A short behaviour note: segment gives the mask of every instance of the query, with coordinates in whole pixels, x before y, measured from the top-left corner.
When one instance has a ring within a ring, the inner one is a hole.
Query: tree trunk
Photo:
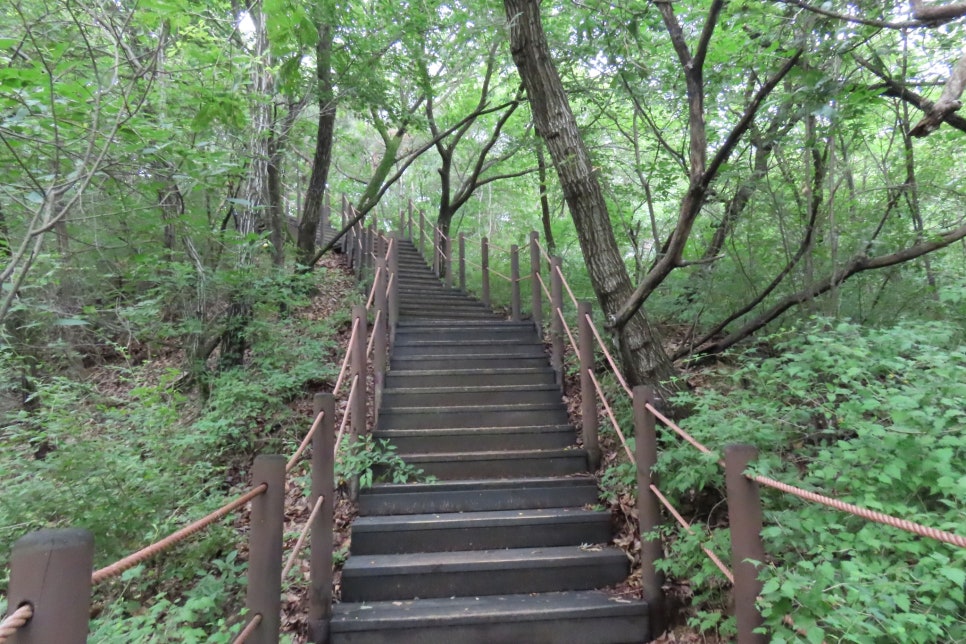
[[[536,144],[536,154],[538,163],[539,183],[539,194],[541,209],[541,217],[543,228],[545,244],[547,249],[547,253],[552,256],[556,256],[556,247],[551,226],[551,216],[548,196],[547,179],[547,167],[542,147],[542,143],[538,140]]]
[[[574,222],[589,275],[598,300],[607,319],[614,319],[622,304],[632,296],[633,288],[613,232],[604,197],[555,66],[552,61],[541,23],[538,0],[504,0],[510,31],[511,52],[528,94],[538,133],[546,142]],[[681,388],[681,384],[673,379],[675,371],[660,341],[651,328],[641,308],[622,327],[615,329],[625,374],[631,385],[648,384],[657,386],[664,399]]]
[[[315,260],[315,246],[331,159],[336,111],[332,84],[331,61],[331,51],[333,39],[333,30],[331,25],[326,24],[319,27],[319,38],[316,48],[317,60],[318,98],[319,112],[316,142],[312,169],[306,194],[305,204],[299,224],[297,244],[297,264],[301,267],[310,266]]]

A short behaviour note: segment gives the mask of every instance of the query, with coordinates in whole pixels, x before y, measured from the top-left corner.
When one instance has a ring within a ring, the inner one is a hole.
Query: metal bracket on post
[[[663,590],[664,574],[656,567],[656,562],[663,558],[663,548],[660,536],[656,534],[661,524],[660,503],[650,487],[658,483],[656,469],[658,452],[655,417],[645,406],[649,403],[653,405],[656,400],[652,389],[645,386],[635,386],[632,397],[636,447],[638,502],[638,513],[641,538],[642,584],[643,597],[649,606],[651,637],[655,638],[666,630],[666,604]]]

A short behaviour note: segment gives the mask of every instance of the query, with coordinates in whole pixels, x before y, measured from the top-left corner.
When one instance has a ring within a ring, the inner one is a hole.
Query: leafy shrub
[[[948,324],[915,322],[884,329],[865,329],[857,325],[817,319],[803,329],[772,338],[778,356],[761,358],[752,350],[736,357],[738,365],[723,382],[680,399],[696,410],[684,427],[713,449],[737,442],[755,444],[762,452],[755,469],[770,476],[850,502],[946,530],[961,532],[966,516],[966,431],[966,347],[959,343],[962,330]],[[762,569],[765,586],[761,604],[774,642],[797,641],[798,635],[781,622],[789,614],[808,640],[935,642],[966,641],[966,551],[762,489],[767,524],[763,534],[770,559]],[[664,488],[681,496],[712,488],[723,499],[723,478],[713,458],[699,458],[692,448],[669,436],[659,464]],[[697,556],[673,559],[664,564],[678,576],[693,575],[683,567]],[[716,552],[728,554],[726,540]]]

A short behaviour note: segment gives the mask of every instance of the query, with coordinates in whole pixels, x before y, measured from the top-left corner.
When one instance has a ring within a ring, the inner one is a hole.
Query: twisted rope
[[[319,412],[310,428],[297,449],[286,465],[286,472],[291,471],[311,441],[311,440],[321,423],[324,417],[324,412]]]
[[[556,311],[558,315],[569,338],[572,347],[575,352],[579,351],[578,350],[578,345],[574,335],[573,334],[561,309],[557,307]]]
[[[380,272],[381,273],[383,269],[381,266],[377,268],[373,278],[373,283],[366,305],[366,309],[370,310],[372,306],[376,292],[376,286],[379,281]]]
[[[255,630],[260,624],[262,620],[262,615],[256,613],[246,625],[239,635],[233,640],[233,644],[243,644],[247,639]]]
[[[379,321],[383,311],[378,310],[375,316],[373,324],[373,329],[374,331],[371,335],[369,339],[366,351],[366,356],[369,357],[372,355],[374,345],[374,341],[377,335],[375,331],[378,327]]]
[[[553,300],[549,290],[546,285],[541,275],[537,272],[536,276],[542,289],[548,300]]]
[[[350,413],[353,396],[357,394],[357,388],[356,386],[359,380],[359,376],[355,375],[353,380],[348,397],[348,403],[339,428],[335,441],[334,454],[337,455],[341,441],[343,437],[344,433]]]
[[[632,392],[617,366],[615,361],[606,347],[599,332],[590,315],[584,314],[594,335],[606,358],[619,382],[629,397],[632,397]]]
[[[297,557],[304,545],[305,540],[323,504],[325,497],[321,494],[317,500],[303,529],[283,570],[281,576],[283,582],[288,575],[291,569],[294,565]]]
[[[188,537],[212,524],[266,491],[268,487],[267,483],[263,483],[215,511],[162,539],[112,564],[94,572],[92,576],[92,584],[94,585],[117,576],[138,564],[175,545]]]
[[[966,548],[966,537],[920,524],[848,503],[820,494],[812,492],[760,475],[745,476],[761,484],[795,496],[804,500],[827,506],[868,520],[900,529],[917,535],[963,548]]]
[[[28,623],[33,616],[33,607],[29,604],[25,604],[6,617],[0,624],[0,644],[5,643],[9,637],[15,635],[17,631]]]
[[[593,382],[599,398],[602,402],[609,417],[619,437],[630,462],[635,463],[634,457],[628,446],[627,441],[613,413],[599,382],[591,369],[587,369]]]
[[[341,386],[346,373],[351,354],[351,348],[354,344],[359,325],[359,318],[353,320],[352,328],[348,344],[346,353],[343,360],[342,365],[332,392],[334,396],[338,395]]]
[[[653,483],[649,488],[674,517],[683,528],[692,536],[696,536],[691,526],[677,511],[670,502]],[[727,566],[709,549],[702,545],[700,546],[702,550],[732,584],[734,584],[734,578],[733,574]]]
[[[556,266],[555,269],[560,276],[562,282],[575,308],[579,308],[579,304],[575,295],[562,271],[560,266]]]

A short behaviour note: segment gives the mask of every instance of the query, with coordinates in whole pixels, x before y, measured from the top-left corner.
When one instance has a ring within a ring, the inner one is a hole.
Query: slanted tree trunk
[[[510,31],[511,52],[529,96],[538,134],[544,139],[558,175],[578,236],[590,279],[601,307],[608,320],[614,319],[623,303],[631,297],[633,288],[614,235],[603,194],[551,55],[544,34],[537,0],[504,0]],[[675,371],[659,338],[654,332],[641,307],[624,324],[613,329],[619,346],[625,375],[632,384],[656,385],[664,398],[681,388],[681,382],[672,380]]]

